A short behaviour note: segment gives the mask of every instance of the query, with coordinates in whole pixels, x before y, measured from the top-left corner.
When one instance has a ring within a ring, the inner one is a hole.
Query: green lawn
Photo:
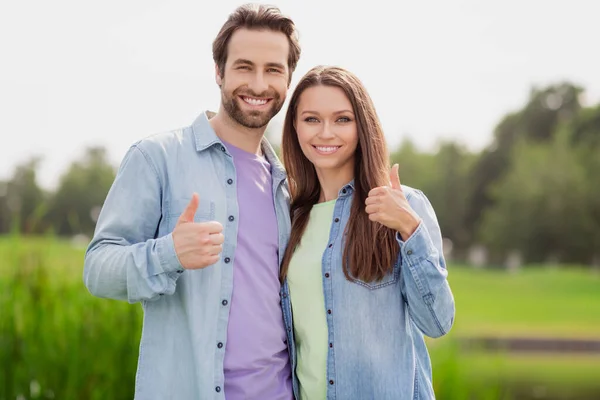
[[[85,289],[82,279],[84,246],[73,247],[70,242],[46,238],[0,238],[0,365],[11,365],[0,377],[0,398],[11,398],[29,389],[32,380],[53,391],[55,398],[119,399],[130,398],[137,359],[137,348],[141,326],[141,307],[120,302],[94,298]],[[600,391],[600,355],[578,356],[571,355],[501,354],[466,351],[457,347],[453,338],[468,336],[532,336],[600,339],[600,274],[589,269],[529,267],[513,274],[497,270],[481,270],[449,265],[449,278],[457,306],[455,326],[450,334],[440,339],[429,340],[434,373],[434,385],[440,399],[451,398],[503,399],[510,398],[545,399],[566,399],[576,391],[578,398],[597,398]],[[507,388],[520,391],[514,397],[503,396],[501,392]],[[117,367],[115,359],[122,360]]]
[[[600,338],[600,272],[574,267],[555,268],[529,267],[512,274],[499,270],[483,270],[449,265],[449,281],[455,297],[456,305],[456,319],[452,334],[459,335],[530,336],[553,337]]]

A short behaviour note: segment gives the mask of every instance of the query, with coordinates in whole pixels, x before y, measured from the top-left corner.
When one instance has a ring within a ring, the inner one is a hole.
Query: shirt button
[[[325,277],[328,278],[330,277],[330,274],[329,273],[325,273]]]
[[[225,306],[229,303],[228,302],[227,300],[222,300],[222,305]]]
[[[229,257],[226,257],[224,260],[225,263],[229,263],[231,261]]]
[[[332,348],[333,348],[333,343],[329,343],[329,347]]]
[[[335,218],[335,220],[334,220],[336,223],[339,222],[339,218]]]
[[[334,244],[329,244],[328,246],[330,249],[333,245]]]
[[[218,386],[215,388],[216,392],[220,392],[221,391],[221,387],[219,386]]]
[[[327,310],[328,314],[332,314],[332,310],[330,309]]]
[[[414,252],[413,251],[409,249],[407,252],[407,255],[410,255]]]
[[[223,347],[223,343],[221,342],[220,341],[217,345],[217,346],[219,349]]]
[[[235,217],[234,219],[234,216],[229,216],[228,220],[229,218],[229,221],[234,221]]]
[[[230,177],[227,181],[227,183],[231,185],[233,182],[233,181]]]
[[[342,191],[343,194],[346,194],[347,192],[346,188],[345,190],[344,188]]]
[[[223,146],[221,146],[221,151],[225,152],[225,147]]]
[[[177,273],[181,273],[185,272],[181,269],[177,270]]]
[[[334,385],[334,381],[333,380],[329,380],[329,384],[332,385]]]

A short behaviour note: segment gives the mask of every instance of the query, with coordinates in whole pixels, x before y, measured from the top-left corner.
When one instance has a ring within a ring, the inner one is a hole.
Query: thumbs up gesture
[[[224,237],[222,233],[223,227],[219,222],[213,221],[198,223],[194,223],[194,216],[199,205],[199,195],[195,192],[190,202],[179,218],[172,234],[176,253],[181,265],[186,269],[200,269],[215,264],[219,259],[222,248]]]
[[[382,186],[372,189],[369,193],[365,202],[366,206],[365,210],[369,216],[370,220],[380,223],[399,232],[403,240],[406,241],[416,229],[420,222],[420,218],[411,208],[402,190],[398,172],[398,164],[395,164],[390,171],[390,186]]]

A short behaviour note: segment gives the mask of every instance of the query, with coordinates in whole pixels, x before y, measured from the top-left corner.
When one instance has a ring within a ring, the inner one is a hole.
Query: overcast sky
[[[372,95],[391,147],[408,136],[424,149],[433,149],[440,139],[454,139],[477,151],[490,143],[493,127],[505,113],[523,106],[531,87],[568,80],[585,87],[587,104],[600,102],[600,0],[523,0],[483,1],[469,0],[393,1],[373,0],[362,2],[322,0],[294,1],[271,2],[294,19],[300,32],[302,54],[291,88],[306,71],[318,63],[344,66],[357,74]],[[175,0],[107,0],[100,2],[61,0],[52,1],[3,1],[0,7],[0,180],[11,176],[15,165],[36,154],[44,156],[39,182],[46,188],[54,188],[61,173],[92,144],[107,147],[111,161],[117,166],[130,144],[144,136],[189,125],[203,109],[218,109],[219,92],[214,80],[211,43],[228,14],[243,2],[222,0],[211,2]],[[278,133],[284,111],[270,125]]]

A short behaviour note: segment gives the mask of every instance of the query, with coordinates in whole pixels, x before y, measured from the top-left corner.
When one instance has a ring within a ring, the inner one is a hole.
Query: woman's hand
[[[390,171],[390,186],[382,186],[372,189],[369,193],[365,203],[367,212],[371,221],[379,222],[387,227],[398,231],[404,241],[410,237],[420,224],[421,219],[411,208],[402,190],[398,172],[398,164],[395,164]]]

